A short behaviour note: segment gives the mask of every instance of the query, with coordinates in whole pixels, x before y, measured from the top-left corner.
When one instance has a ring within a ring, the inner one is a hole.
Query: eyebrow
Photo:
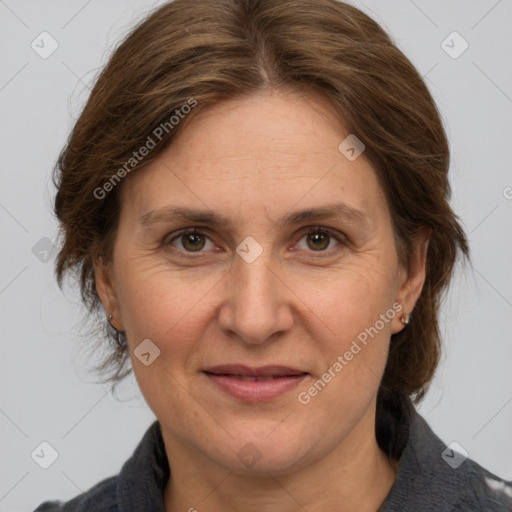
[[[306,221],[325,220],[330,218],[349,221],[368,225],[369,220],[366,214],[362,211],[350,206],[345,203],[335,203],[319,207],[300,210],[289,213],[278,219],[275,225],[281,227],[300,223]],[[142,215],[138,220],[142,225],[147,226],[157,223],[168,223],[179,219],[204,224],[211,226],[231,227],[232,223],[230,219],[226,217],[209,210],[203,210],[181,207],[166,206],[156,210],[152,210]]]

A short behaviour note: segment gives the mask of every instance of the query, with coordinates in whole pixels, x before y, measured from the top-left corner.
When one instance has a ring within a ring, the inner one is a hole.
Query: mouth
[[[298,369],[284,366],[265,366],[254,368],[243,365],[222,365],[208,368],[202,371],[219,390],[242,401],[255,402],[269,401],[277,398],[293,390],[309,373]]]

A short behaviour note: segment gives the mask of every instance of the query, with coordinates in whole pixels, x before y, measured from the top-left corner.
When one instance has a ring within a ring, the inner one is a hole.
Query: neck
[[[375,436],[368,436],[368,432],[374,432],[374,414],[361,421],[373,423],[373,428],[368,430],[369,425],[359,425],[347,438],[324,457],[298,469],[276,475],[270,473],[251,475],[236,473],[227,469],[208,458],[195,453],[174,442],[165,442],[171,474],[164,493],[165,512],[191,511],[208,512],[219,512],[233,509],[254,512],[264,510],[268,512],[295,512],[301,510],[319,512],[331,509],[340,512],[376,512],[382,504],[395,482],[399,462],[388,459],[378,446]]]

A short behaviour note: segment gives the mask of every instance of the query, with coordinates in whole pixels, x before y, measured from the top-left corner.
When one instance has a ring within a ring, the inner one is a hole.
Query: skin
[[[113,313],[113,326],[126,332],[135,375],[144,397],[160,423],[172,475],[164,494],[166,511],[294,511],[299,510],[376,511],[392,488],[398,465],[379,449],[375,437],[376,395],[385,366],[391,334],[404,329],[400,312],[305,406],[297,400],[348,349],[359,333],[372,325],[398,302],[406,313],[412,311],[424,284],[427,235],[420,237],[409,273],[399,264],[388,206],[375,172],[364,154],[350,162],[337,148],[349,133],[320,98],[281,91],[269,91],[245,98],[221,102],[199,113],[166,151],[141,171],[135,172],[122,183],[120,220],[111,261],[96,263],[97,289],[107,313]],[[215,386],[200,371],[211,365],[238,363],[254,366],[281,364],[310,373],[296,389],[271,401],[250,404],[229,396]],[[140,217],[170,205],[210,210],[229,218],[231,226],[212,226],[187,220],[161,218],[159,222],[141,222]],[[345,216],[281,225],[276,221],[289,212],[342,202],[363,212],[366,222]],[[145,339],[149,339],[162,351],[152,364],[144,366],[132,352]],[[264,251],[253,263],[247,263],[235,250],[248,235],[254,238]],[[176,231],[190,227],[201,229],[199,253]],[[249,442],[261,457],[249,468],[236,454]],[[328,228],[341,237],[339,243],[334,236],[315,237],[306,233],[307,226]]]

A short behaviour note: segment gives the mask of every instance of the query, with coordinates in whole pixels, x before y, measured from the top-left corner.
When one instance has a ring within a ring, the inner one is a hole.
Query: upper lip
[[[258,377],[283,376],[293,376],[306,374],[307,372],[294,368],[276,365],[269,365],[257,367],[250,367],[245,365],[235,364],[226,364],[206,368],[202,371],[209,373],[216,374],[234,375]]]

